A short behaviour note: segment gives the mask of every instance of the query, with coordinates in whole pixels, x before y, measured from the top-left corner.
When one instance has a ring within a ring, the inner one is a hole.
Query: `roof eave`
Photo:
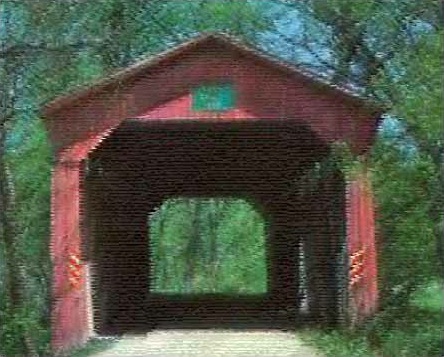
[[[132,65],[109,76],[70,93],[56,98],[43,106],[42,113],[44,117],[49,118],[55,115],[59,110],[73,104],[79,100],[100,92],[107,88],[117,85],[132,78],[136,77],[139,73],[163,64],[186,52],[190,51],[201,45],[212,40],[217,41],[233,48],[245,54],[259,59],[279,70],[295,75],[302,76],[314,84],[327,90],[336,92],[374,113],[380,113],[381,116],[386,110],[385,108],[369,98],[364,98],[346,87],[336,85],[327,81],[314,73],[299,68],[291,64],[275,58],[265,52],[246,44],[238,39],[225,34],[206,33],[191,39],[173,48],[152,57],[139,61]]]

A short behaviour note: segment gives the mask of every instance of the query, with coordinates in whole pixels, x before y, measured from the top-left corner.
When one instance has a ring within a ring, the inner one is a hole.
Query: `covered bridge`
[[[181,321],[201,310],[203,320],[223,321],[212,305],[218,301],[192,301],[170,302],[166,296],[162,303],[150,299],[150,258],[148,248],[147,216],[167,199],[175,196],[230,197],[247,197],[265,212],[270,230],[267,239],[268,279],[267,294],[246,302],[234,297],[225,302],[225,315],[238,319],[244,316],[284,325],[280,311],[287,311],[284,323],[299,326],[306,322],[337,323],[353,310],[359,318],[373,314],[378,304],[373,203],[371,190],[365,171],[348,180],[338,168],[331,169],[312,186],[310,179],[331,155],[333,142],[346,142],[356,155],[364,157],[374,138],[381,113],[379,108],[344,89],[333,86],[306,72],[282,62],[227,36],[211,34],[200,36],[158,56],[142,61],[88,88],[56,99],[44,108],[45,121],[55,153],[52,184],[52,228],[51,249],[53,268],[52,343],[58,351],[83,343],[92,335],[150,330],[162,313]],[[305,309],[301,307],[302,269],[305,276]],[[165,307],[176,304],[176,310]]]

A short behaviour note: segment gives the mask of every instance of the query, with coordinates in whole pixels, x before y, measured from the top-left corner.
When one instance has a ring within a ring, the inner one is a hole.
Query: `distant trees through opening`
[[[250,202],[244,199],[231,197],[217,198],[199,198],[178,197],[165,200],[148,218],[149,228],[151,276],[150,294],[196,295],[201,294],[247,295],[258,295],[267,293],[267,254],[266,250],[267,232],[265,219]]]

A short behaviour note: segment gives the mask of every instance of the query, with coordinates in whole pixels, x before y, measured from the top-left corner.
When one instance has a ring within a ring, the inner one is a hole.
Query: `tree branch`
[[[100,38],[95,40],[79,41],[74,43],[70,43],[61,45],[53,45],[46,43],[20,43],[8,46],[0,50],[0,58],[17,57],[23,55],[33,55],[39,52],[57,53],[58,52],[63,53],[92,47],[103,42]]]

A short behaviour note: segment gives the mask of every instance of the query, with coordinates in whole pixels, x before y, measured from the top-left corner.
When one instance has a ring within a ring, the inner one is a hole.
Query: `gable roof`
[[[320,75],[281,60],[261,50],[234,37],[225,34],[217,33],[209,33],[200,35],[173,48],[156,55],[148,57],[135,63],[96,82],[70,93],[56,98],[45,105],[42,111],[44,116],[49,117],[60,109],[68,107],[78,101],[90,95],[106,89],[106,87],[118,84],[121,85],[130,80],[139,76],[144,72],[153,68],[167,63],[180,57],[181,55],[195,51],[206,45],[213,44],[222,45],[233,51],[252,57],[279,71],[282,71],[289,75],[298,75],[304,77],[312,84],[328,91],[333,91],[355,102],[359,105],[367,107],[377,112],[382,113],[382,108],[373,101],[362,97],[358,92],[350,87],[336,85],[330,82]]]

